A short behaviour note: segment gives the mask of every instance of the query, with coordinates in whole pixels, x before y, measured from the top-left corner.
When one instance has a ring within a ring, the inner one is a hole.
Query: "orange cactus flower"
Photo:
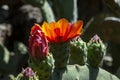
[[[48,43],[47,39],[45,35],[42,31],[39,25],[37,24],[35,24],[32,28],[30,33],[29,44],[29,51],[31,58],[37,59],[35,58],[41,59],[43,59],[47,56],[48,52],[47,54],[48,50]]]
[[[44,22],[41,29],[42,29],[42,30],[45,34],[49,42],[53,42],[57,43],[64,42],[68,41],[77,36],[81,36],[80,35],[82,32],[83,21],[80,20],[74,23],[70,23],[65,19],[63,18],[61,19],[57,22],[52,22],[50,23]]]

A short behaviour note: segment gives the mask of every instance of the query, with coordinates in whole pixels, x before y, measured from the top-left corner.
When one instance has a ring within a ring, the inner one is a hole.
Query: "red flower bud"
[[[48,42],[45,35],[44,34],[41,29],[39,25],[37,24],[36,24],[32,27],[29,40],[29,51],[31,58],[35,58],[33,59],[37,58],[42,59],[45,57],[46,57],[48,50]]]

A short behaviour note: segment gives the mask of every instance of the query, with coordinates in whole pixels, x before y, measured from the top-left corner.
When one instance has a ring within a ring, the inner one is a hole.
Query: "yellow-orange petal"
[[[46,36],[50,36],[50,34],[49,27],[50,27],[48,23],[46,22],[44,22],[42,26],[42,30]]]
[[[54,30],[57,28],[56,23],[54,22],[52,22],[48,25],[50,25],[50,28],[51,32],[50,30],[51,34],[51,38],[54,42],[58,41],[56,39],[57,35]]]
[[[82,32],[83,21],[80,20],[78,21],[77,22],[73,24],[72,28],[67,38],[70,39],[75,37],[76,36],[80,35]]]
[[[80,35],[82,33],[82,29],[83,23],[82,21],[77,21],[77,22],[73,24],[68,22],[66,19],[62,18],[63,19],[58,20],[60,21],[48,23],[44,22],[42,26],[42,30],[45,34],[47,38],[48,38],[50,42],[64,42],[75,37],[76,36]]]
[[[64,36],[66,34],[68,26],[69,26],[69,22],[64,18],[60,19],[57,23],[57,26],[60,30],[60,36]]]
[[[44,22],[42,26],[42,30],[45,34],[46,36],[49,40],[50,41],[54,41],[56,36],[56,34],[54,32],[55,23],[53,22],[52,22],[49,24],[45,22]]]

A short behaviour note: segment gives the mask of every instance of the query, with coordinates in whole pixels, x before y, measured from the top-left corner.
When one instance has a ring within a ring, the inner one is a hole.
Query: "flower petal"
[[[35,23],[31,30],[30,35],[32,35],[35,31],[40,30],[41,30],[41,29],[40,25]]]
[[[82,21],[78,21],[72,25],[72,28],[67,38],[68,39],[74,38],[76,36],[80,35],[82,33],[82,29],[83,23]]]
[[[53,43],[54,42],[58,41],[56,39],[57,35],[55,31],[55,30],[57,27],[56,23],[54,22],[52,22],[49,24],[51,28],[50,31],[51,29],[51,39],[53,39]]]
[[[60,19],[57,23],[57,26],[60,30],[60,36],[64,36],[66,33],[67,27],[68,29],[69,24],[67,20],[63,18],[64,19]]]
[[[42,30],[45,34],[46,36],[49,41],[53,41],[54,40],[56,36],[53,29],[54,29],[55,25],[55,24],[56,23],[52,22],[49,24],[45,22],[44,22],[42,26]]]

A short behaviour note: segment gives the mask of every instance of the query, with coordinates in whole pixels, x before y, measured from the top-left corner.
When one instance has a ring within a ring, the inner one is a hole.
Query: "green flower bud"
[[[38,76],[36,75],[32,69],[33,68],[28,67],[24,69],[23,69],[21,73],[17,75],[17,77],[11,80],[39,80]]]
[[[52,54],[48,54],[48,56],[45,56],[47,57],[43,60],[42,60],[36,59],[38,60],[30,59],[29,62],[29,67],[30,65],[39,77],[39,80],[48,80],[50,77],[54,67],[54,60],[52,56]]]
[[[71,57],[70,55],[71,63],[77,64],[84,65],[86,61],[87,52],[87,48],[86,44],[83,40],[79,38],[80,39],[75,40],[70,42],[70,49]]]
[[[98,67],[102,61],[102,59],[106,51],[106,47],[105,46],[101,40],[96,34],[92,39],[91,37],[91,40],[87,43],[88,51],[87,49],[88,52],[87,57],[88,63],[89,65],[94,67]]]

